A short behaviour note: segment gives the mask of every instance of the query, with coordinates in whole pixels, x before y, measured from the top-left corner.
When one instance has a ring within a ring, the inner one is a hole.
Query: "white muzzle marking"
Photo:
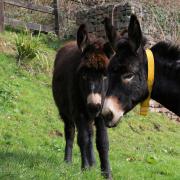
[[[117,98],[113,96],[108,97],[106,98],[103,106],[102,113],[103,115],[107,115],[108,113],[112,112],[113,115],[112,124],[116,124],[121,117],[123,116],[124,112],[121,107],[121,105]]]
[[[100,94],[98,93],[92,93],[88,95],[87,100],[87,104],[93,104],[98,105],[96,104],[101,104],[101,99],[102,99]]]

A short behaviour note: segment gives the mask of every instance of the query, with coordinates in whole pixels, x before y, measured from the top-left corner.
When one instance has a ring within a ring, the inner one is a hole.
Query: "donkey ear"
[[[130,21],[128,29],[128,35],[130,44],[133,50],[133,51],[137,51],[137,50],[141,44],[142,42],[142,34],[139,22],[136,16],[137,15],[132,14],[134,15],[131,15]]]
[[[86,27],[86,25],[85,24],[81,24],[77,32],[77,44],[80,50],[82,51],[86,48],[89,43],[89,39],[88,34]]]
[[[114,54],[115,53],[110,43],[108,42],[104,44],[103,50],[107,57],[110,59]]]
[[[106,34],[108,38],[109,41],[114,49],[115,49],[115,44],[117,37],[117,33],[115,27],[113,26],[111,21],[110,18],[106,17],[103,22],[105,27]]]

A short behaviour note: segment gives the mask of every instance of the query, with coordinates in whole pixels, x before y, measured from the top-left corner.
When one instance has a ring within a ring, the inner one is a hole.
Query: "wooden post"
[[[59,32],[60,28],[60,23],[61,19],[60,12],[60,0],[55,0],[53,1],[54,5],[54,9],[55,21],[55,32],[59,37],[60,35],[60,30]]]
[[[0,0],[0,32],[4,31],[4,1],[2,0]]]

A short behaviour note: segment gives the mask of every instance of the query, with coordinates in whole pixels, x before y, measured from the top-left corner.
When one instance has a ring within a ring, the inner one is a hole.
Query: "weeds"
[[[51,48],[55,50],[59,49],[60,43],[60,41],[56,34],[52,32],[49,32],[48,35],[46,35],[42,34],[41,37],[42,41],[49,47],[47,48]]]
[[[44,39],[46,39],[53,43],[53,42],[59,40],[54,35],[49,34],[48,37],[44,38],[46,37],[43,38],[43,35],[40,34],[40,30],[37,36],[33,36],[33,35],[30,31],[26,29],[27,30],[22,30],[20,33],[15,35],[15,40],[16,52],[16,57],[18,66],[22,66],[28,71],[34,74],[42,73],[47,73],[51,72],[51,65],[48,60],[48,54],[41,48],[41,42],[42,40],[45,41]]]
[[[48,55],[44,53],[37,53],[36,56],[36,58],[31,62],[30,67],[31,65],[31,70],[34,74],[37,73],[43,73],[41,72],[48,74],[50,73],[52,68],[51,65],[48,60]]]
[[[16,35],[15,42],[17,53],[17,62],[19,66],[26,61],[31,60],[34,58],[40,53],[39,50],[38,45],[39,47],[39,42],[40,30],[37,37],[33,37],[32,33],[28,30],[26,28],[26,30],[21,32],[20,34]]]

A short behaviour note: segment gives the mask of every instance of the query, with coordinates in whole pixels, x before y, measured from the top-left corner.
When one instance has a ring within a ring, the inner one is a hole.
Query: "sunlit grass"
[[[79,149],[75,141],[73,156],[73,161],[72,165],[68,165],[63,162],[64,150],[63,123],[59,120],[58,113],[53,100],[51,90],[51,76],[42,73],[36,75],[16,66],[15,56],[0,53],[0,179],[52,179],[87,179],[91,180],[102,179],[100,172],[98,155],[96,150],[97,166],[89,171],[81,172],[80,167],[80,156]],[[168,180],[180,179],[180,127],[178,123],[170,120],[164,116],[155,113],[151,113],[146,117],[138,116],[138,109],[125,116],[119,126],[113,129],[109,129],[110,149],[110,162],[114,179],[130,180],[155,179],[170,179]],[[54,50],[42,44],[52,59],[52,62],[55,54]]]

